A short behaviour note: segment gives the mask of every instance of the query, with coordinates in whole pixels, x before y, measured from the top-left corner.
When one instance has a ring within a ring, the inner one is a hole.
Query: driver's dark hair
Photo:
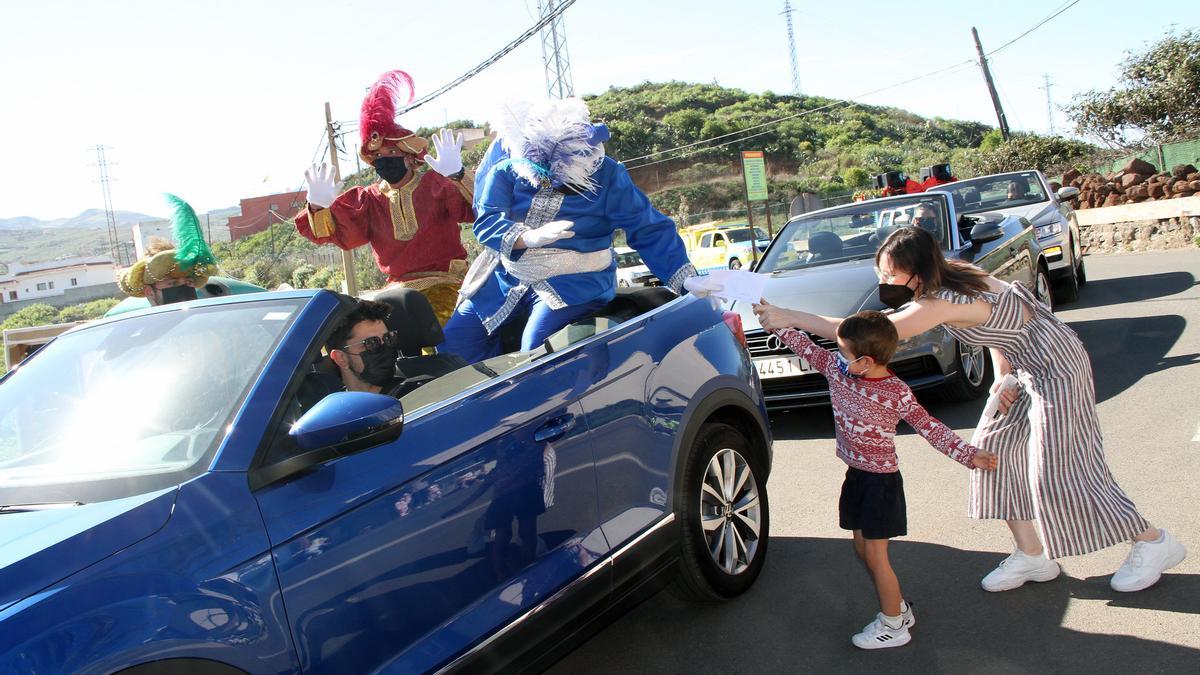
[[[897,229],[890,234],[875,254],[876,266],[884,253],[890,257],[893,274],[905,273],[917,276],[920,280],[923,294],[928,294],[944,288],[973,297],[988,289],[986,281],[987,273],[981,269],[963,261],[945,258],[933,235],[923,228],[910,226]]]
[[[359,299],[355,308],[343,317],[326,343],[326,350],[331,353],[332,351],[342,349],[351,336],[354,326],[363,321],[384,321],[391,312],[391,306],[384,303],[367,300]]]

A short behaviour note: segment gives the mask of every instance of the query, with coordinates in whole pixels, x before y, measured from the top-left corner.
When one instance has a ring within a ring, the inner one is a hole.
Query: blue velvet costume
[[[578,192],[550,187],[548,179],[538,188],[517,176],[500,141],[494,141],[482,162],[476,178],[474,233],[489,255],[500,258],[489,275],[472,281],[470,272],[462,293],[465,297],[445,327],[445,341],[440,351],[459,354],[471,363],[500,353],[498,328],[511,320],[529,319],[522,335],[522,350],[530,350],[562,327],[606,304],[616,295],[616,260],[612,250],[614,230],[622,228],[631,247],[638,251],[652,272],[678,293],[682,293],[683,280],[696,274],[673,221],[652,207],[646,196],[637,188],[622,165],[606,156],[590,177],[597,190]],[[572,221],[574,235],[540,249],[512,249],[521,233],[555,220]],[[533,267],[533,271],[521,271],[520,266]],[[544,257],[544,264],[533,261]]]

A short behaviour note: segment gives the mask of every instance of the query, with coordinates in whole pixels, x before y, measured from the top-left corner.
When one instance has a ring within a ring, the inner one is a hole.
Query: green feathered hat
[[[197,215],[189,204],[173,194],[166,194],[167,201],[173,206],[172,222],[175,247],[151,253],[120,275],[118,284],[122,291],[131,296],[141,297],[145,287],[168,278],[186,278],[195,287],[203,286],[209,277],[218,271],[213,254],[205,242]]]

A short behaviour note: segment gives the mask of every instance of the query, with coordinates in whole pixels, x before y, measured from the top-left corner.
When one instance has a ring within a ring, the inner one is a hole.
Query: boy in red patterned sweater
[[[840,527],[853,531],[854,550],[871,573],[882,610],[875,620],[852,638],[853,645],[865,649],[896,647],[911,641],[909,630],[916,622],[911,606],[902,599],[899,583],[887,556],[888,539],[907,534],[904,493],[894,442],[896,426],[903,418],[935,448],[968,468],[995,470],[998,456],[964,442],[954,431],[930,415],[917,401],[908,386],[886,367],[898,346],[898,335],[891,321],[880,311],[863,311],[840,322],[837,332],[839,353],[835,355],[813,343],[805,333],[790,328],[775,331],[784,343],[828,379],[834,420],[838,456],[849,465],[839,500]]]

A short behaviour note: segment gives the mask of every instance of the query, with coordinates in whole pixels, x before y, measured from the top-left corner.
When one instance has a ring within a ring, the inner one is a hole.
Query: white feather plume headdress
[[[503,106],[497,120],[492,125],[510,160],[504,163],[512,168],[520,178],[535,186],[541,185],[547,179],[553,187],[569,186],[594,193],[599,187],[591,177],[601,165],[605,155],[603,143],[597,141],[597,127],[591,123],[588,108],[580,98],[568,99],[510,103]]]

